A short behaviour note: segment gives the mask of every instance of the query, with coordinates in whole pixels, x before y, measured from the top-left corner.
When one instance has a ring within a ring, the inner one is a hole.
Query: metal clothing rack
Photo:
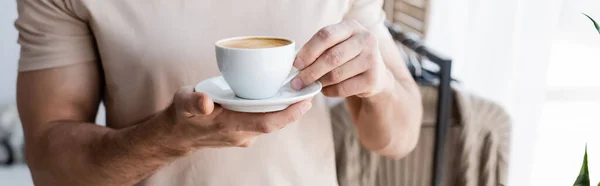
[[[411,34],[404,33],[401,26],[386,22],[386,25],[390,33],[396,42],[400,43],[420,56],[434,63],[439,67],[439,71],[436,74],[439,81],[438,88],[437,115],[435,129],[434,152],[433,161],[431,186],[441,186],[443,178],[445,141],[447,137],[452,106],[452,93],[450,88],[450,84],[452,80],[451,75],[451,68],[452,60],[435,53],[422,44],[422,43],[418,37],[411,37]]]

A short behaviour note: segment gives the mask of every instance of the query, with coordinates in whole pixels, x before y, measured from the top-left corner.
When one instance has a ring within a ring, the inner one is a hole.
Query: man
[[[143,1],[123,0],[18,0],[19,17],[15,23],[20,33],[21,54],[18,81],[18,103],[26,137],[27,158],[35,185],[220,185],[337,185],[331,127],[327,110],[323,97],[302,101],[280,112],[259,114],[240,113],[226,110],[213,103],[210,97],[189,87],[200,81],[219,74],[214,55],[213,42],[222,38],[245,35],[272,35],[294,39],[302,47],[294,64],[301,72],[291,84],[297,89],[316,81],[322,82],[324,96],[345,97],[364,146],[380,154],[393,158],[401,158],[410,152],[417,143],[422,109],[417,87],[404,66],[394,43],[383,24],[382,0],[302,0],[292,1],[270,0],[239,1],[227,0],[150,0]],[[107,110],[107,128],[93,124],[100,100],[104,102]]]

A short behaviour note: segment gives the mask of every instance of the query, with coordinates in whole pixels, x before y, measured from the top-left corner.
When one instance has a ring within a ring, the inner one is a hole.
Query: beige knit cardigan
[[[450,121],[451,125],[446,143],[444,162],[445,162],[443,184],[447,186],[491,186],[506,185],[507,177],[511,121],[506,112],[498,105],[480,97],[460,91],[454,90],[453,95],[453,113]],[[437,97],[437,89],[432,87],[421,87],[421,91],[424,109],[423,121],[418,144],[415,150],[406,157],[400,160],[390,160],[373,153],[361,146],[346,107],[343,103],[332,108],[333,133],[335,144],[338,179],[340,186],[427,186],[431,185],[431,179]]]

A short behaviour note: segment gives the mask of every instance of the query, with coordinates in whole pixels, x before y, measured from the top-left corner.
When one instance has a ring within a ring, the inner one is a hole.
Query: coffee
[[[241,39],[236,39],[223,41],[218,44],[220,46],[230,48],[252,49],[271,48],[277,47],[284,46],[291,44],[292,42],[288,40],[276,38],[245,38]]]

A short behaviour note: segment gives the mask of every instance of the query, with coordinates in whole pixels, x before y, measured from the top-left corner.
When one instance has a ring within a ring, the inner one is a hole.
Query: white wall
[[[17,38],[17,32],[13,25],[13,23],[16,18],[16,0],[0,0],[0,104],[10,103],[15,101],[16,86],[15,86],[17,71],[17,63],[19,50],[19,46],[16,42]],[[27,167],[22,165],[11,167],[0,167],[0,185],[19,185],[26,186],[33,185]]]
[[[16,73],[19,47],[16,42],[17,33],[13,25],[13,23],[16,17],[16,0],[1,0],[0,3],[0,104],[12,102],[15,98],[15,89]]]
[[[453,61],[453,75],[460,79],[465,90],[492,100],[505,107],[512,117],[511,149],[508,181],[508,185],[529,185],[538,125],[544,103],[546,70],[550,58],[553,34],[556,27],[561,10],[561,3],[568,0],[432,0],[431,5],[431,14],[427,37],[427,43],[432,47],[452,57]]]

